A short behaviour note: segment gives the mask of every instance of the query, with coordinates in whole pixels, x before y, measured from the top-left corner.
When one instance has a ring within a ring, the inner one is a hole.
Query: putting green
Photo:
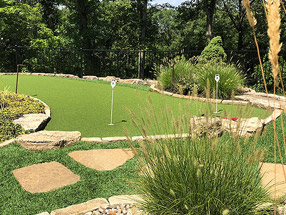
[[[139,131],[134,126],[130,119],[130,114],[125,110],[128,108],[136,113],[140,113],[139,107],[143,108],[147,108],[146,101],[150,95],[152,102],[155,111],[160,113],[162,108],[169,105],[177,117],[179,113],[179,106],[186,107],[191,111],[192,115],[198,115],[210,107],[206,103],[171,97],[152,92],[140,90],[124,86],[116,86],[114,90],[114,99],[113,126],[109,126],[110,120],[111,92],[111,88],[110,84],[102,83],[94,81],[79,80],[55,77],[35,76],[19,76],[19,82],[18,93],[29,95],[40,99],[49,105],[51,109],[52,118],[45,130],[80,131],[83,137],[97,137],[120,136],[124,136],[124,132],[122,128],[124,125],[128,130],[130,135],[140,135]],[[15,85],[16,75],[0,76],[0,90],[7,89],[11,91],[15,91]],[[237,110],[236,106],[219,104],[217,109],[232,113],[232,117],[237,117]],[[269,113],[264,110],[251,107],[246,112],[252,112],[252,116],[257,116],[264,119]]]

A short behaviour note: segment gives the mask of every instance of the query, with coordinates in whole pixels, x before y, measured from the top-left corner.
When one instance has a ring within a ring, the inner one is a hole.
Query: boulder
[[[45,150],[61,148],[66,146],[70,146],[79,141],[81,137],[81,133],[78,131],[66,132],[68,131],[40,131],[34,133],[23,135],[17,137],[16,141],[20,144],[25,148],[29,150]]]
[[[44,114],[24,114],[23,116],[17,119],[13,120],[13,123],[21,125],[22,128],[27,131],[38,131],[43,129],[44,127],[45,129],[46,124],[49,122],[50,118],[48,115]]]
[[[254,134],[258,131],[260,131],[261,132],[263,128],[263,124],[261,120],[257,117],[252,117],[254,118],[244,119],[239,119],[236,121],[235,121],[228,119],[222,119],[222,130],[229,132],[236,133],[241,136],[253,135]]]
[[[190,120],[190,127],[192,134],[200,137],[200,136],[204,136],[208,135],[213,136],[220,136],[222,133],[221,125],[221,121],[219,118],[215,118],[197,117],[192,117]]]
[[[96,76],[83,76],[83,79],[88,80],[98,80],[98,77]]]

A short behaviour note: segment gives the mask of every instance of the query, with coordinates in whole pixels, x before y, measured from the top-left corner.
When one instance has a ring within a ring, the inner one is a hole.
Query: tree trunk
[[[138,63],[139,63],[138,68],[138,78],[143,79],[144,77],[145,59],[146,38],[146,34],[147,16],[147,6],[148,0],[142,0],[144,1],[140,3],[144,4],[141,7],[141,27],[140,44],[140,49]]]
[[[213,18],[215,10],[216,0],[205,0],[205,6],[207,18],[207,22],[206,35],[209,39],[212,39],[213,35]]]

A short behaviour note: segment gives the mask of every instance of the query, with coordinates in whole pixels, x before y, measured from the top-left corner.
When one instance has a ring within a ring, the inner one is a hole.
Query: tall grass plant
[[[199,126],[195,124],[190,112],[183,114],[178,118],[173,117],[172,113],[168,107],[160,113],[162,116],[158,116],[152,109],[152,102],[147,110],[142,110],[142,116],[137,116],[132,112],[134,124],[142,133],[146,140],[139,142],[140,150],[133,149],[140,161],[140,175],[138,179],[138,189],[143,195],[144,202],[142,203],[143,209],[152,214],[194,214],[198,215],[235,214],[255,214],[257,206],[266,200],[267,192],[261,186],[261,180],[260,169],[258,164],[261,158],[252,145],[246,141],[241,148],[240,138],[227,136],[219,137],[215,135],[210,136],[208,131],[202,132],[199,128],[209,129],[212,126]],[[155,140],[148,135],[150,131],[161,131],[165,130],[165,134],[168,134],[166,139]],[[155,120],[160,117],[163,117],[165,123],[161,124]],[[207,117],[208,113],[204,113],[206,117],[205,124],[211,123],[211,119]],[[204,136],[200,136],[203,132]]]

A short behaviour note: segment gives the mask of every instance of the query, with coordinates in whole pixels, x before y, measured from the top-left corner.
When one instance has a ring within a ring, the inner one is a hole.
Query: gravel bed
[[[135,205],[131,205],[127,204],[128,205],[121,205],[113,206],[108,206],[105,208],[103,208],[101,207],[93,211],[88,212],[84,215],[152,215],[147,213],[142,210],[138,209]]]

